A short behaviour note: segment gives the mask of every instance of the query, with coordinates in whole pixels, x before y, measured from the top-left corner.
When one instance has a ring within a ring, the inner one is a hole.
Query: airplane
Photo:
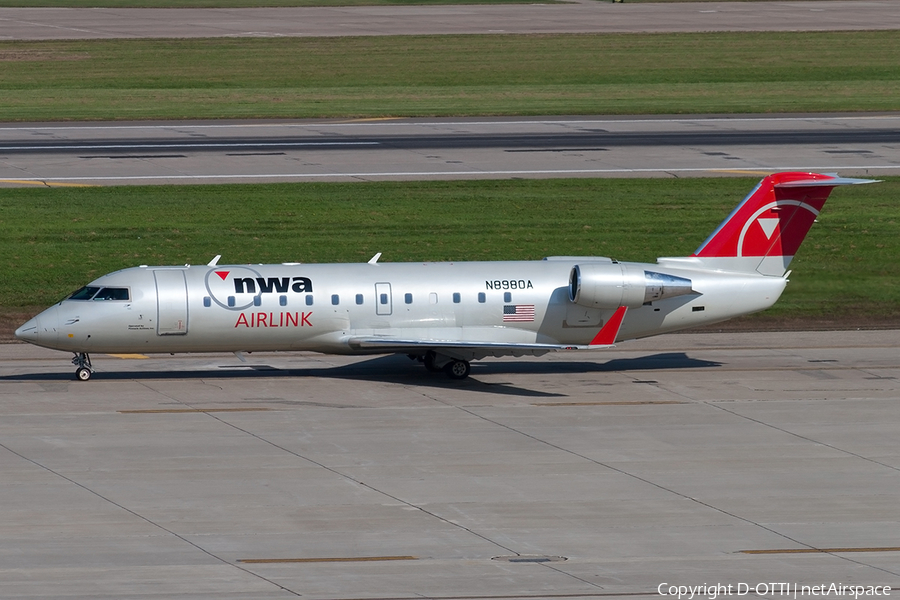
[[[780,172],[765,177],[691,256],[658,258],[656,263],[625,262],[597,256],[551,256],[539,261],[380,263],[381,252],[364,264],[322,264],[218,265],[219,255],[204,266],[137,266],[101,276],[17,328],[15,337],[35,345],[73,352],[76,380],[88,381],[94,372],[89,353],[180,353],[229,351],[241,359],[245,351],[305,351],[357,355],[401,353],[422,362],[427,369],[460,380],[470,375],[470,361],[487,357],[540,355],[553,351],[597,350],[611,347],[618,341],[640,338],[718,322],[770,308],[780,296],[788,282],[788,266],[834,187],[875,182],[816,173]]]

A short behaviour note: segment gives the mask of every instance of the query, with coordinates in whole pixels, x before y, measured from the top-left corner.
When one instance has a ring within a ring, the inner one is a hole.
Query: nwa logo
[[[232,310],[243,310],[252,306],[260,306],[262,294],[310,293],[314,290],[311,279],[301,276],[283,277],[264,277],[257,271],[249,267],[233,267],[226,270],[211,270],[207,272],[205,280],[206,287],[212,300],[222,307]]]
[[[820,212],[813,206],[798,200],[779,200],[762,206],[745,222],[739,236],[737,248],[737,256],[794,256],[802,241]]]

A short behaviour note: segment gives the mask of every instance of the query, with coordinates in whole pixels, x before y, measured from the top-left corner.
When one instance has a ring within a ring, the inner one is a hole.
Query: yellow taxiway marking
[[[291,563],[312,563],[335,562],[366,562],[385,561],[418,560],[418,558],[413,556],[373,556],[371,557],[335,557],[313,558],[281,558],[259,559],[241,559],[236,562],[248,564],[268,564]]]
[[[107,354],[110,356],[122,359],[148,359],[149,357],[145,355],[139,354]]]
[[[53,187],[97,187],[97,186],[90,184],[55,182],[38,181],[28,180],[19,180],[5,179],[0,181],[0,183],[5,183],[21,185],[29,185]]]
[[[233,412],[259,412],[273,410],[269,408],[257,407],[249,407],[245,408],[210,408],[206,409],[200,408],[170,409],[144,409],[124,410],[116,411],[122,414],[170,414],[193,413]]]
[[[842,548],[838,547],[836,548],[807,548],[785,549],[757,550],[743,550],[739,553],[748,554],[790,554],[813,553],[847,553],[870,552],[900,552],[900,547],[874,547]]]

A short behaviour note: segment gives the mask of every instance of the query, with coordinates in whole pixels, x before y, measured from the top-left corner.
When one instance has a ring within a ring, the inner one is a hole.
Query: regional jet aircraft
[[[217,265],[219,256],[205,266],[138,266],[102,276],[19,327],[16,338],[44,347],[73,352],[77,380],[89,380],[93,372],[89,353],[169,353],[223,351],[240,352],[301,350],[340,354],[402,353],[422,362],[429,371],[444,371],[454,380],[469,376],[471,361],[490,356],[515,356],[607,348],[618,342],[713,323],[769,308],[781,295],[787,282],[788,266],[834,186],[871,182],[823,174],[788,172],[766,176],[690,257],[659,258],[656,263],[622,262],[604,257],[552,256],[539,261],[416,263],[379,263],[380,254],[365,264],[335,264]]]

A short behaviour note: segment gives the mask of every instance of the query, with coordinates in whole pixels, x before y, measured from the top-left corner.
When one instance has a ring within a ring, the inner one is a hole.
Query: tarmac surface
[[[0,126],[0,186],[45,185],[99,185],[326,181],[531,178],[550,177],[673,177],[768,173],[781,170],[837,172],[845,176],[874,177],[900,174],[900,113],[885,114],[658,117],[590,117],[345,120],[45,124],[11,124]]]
[[[349,36],[526,33],[619,33],[652,32],[877,30],[900,29],[900,4],[893,0],[871,1],[843,0],[771,2],[709,2],[646,4],[589,1],[553,4],[481,5],[325,7],[242,9],[7,8],[0,8],[0,39],[30,40],[189,37],[273,37],[288,36],[321,37]]]
[[[476,362],[470,379],[460,383],[429,373],[404,357],[350,358],[297,353],[249,355],[246,365],[228,354],[129,358],[95,355],[92,381],[76,382],[66,354],[19,344],[0,345],[0,593],[3,599],[280,598],[606,598],[675,595],[674,585],[731,585],[732,597],[792,598],[794,585],[890,586],[890,595],[900,592],[900,383],[900,331],[680,334],[621,344],[611,351]],[[824,597],[800,587],[796,598]]]

